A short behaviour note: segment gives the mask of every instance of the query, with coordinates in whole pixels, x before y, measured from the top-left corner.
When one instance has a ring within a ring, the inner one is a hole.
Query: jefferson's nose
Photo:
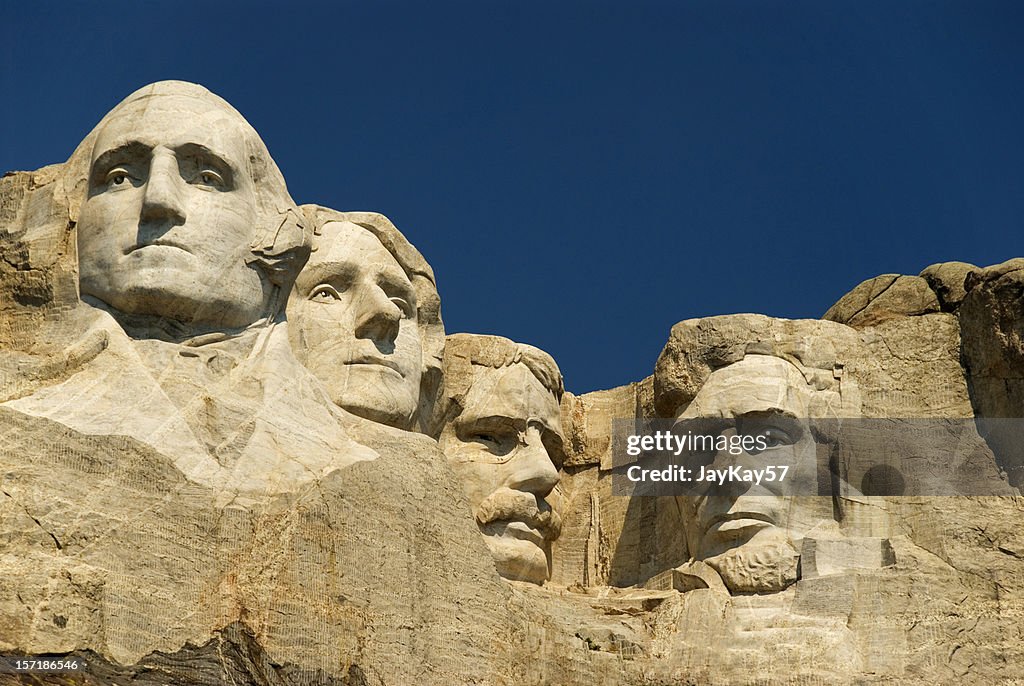
[[[155,222],[168,221],[172,224],[182,224],[185,219],[185,206],[182,194],[182,181],[176,158],[170,151],[162,151],[158,149],[154,151],[148,177],[145,185],[141,215],[141,220]]]
[[[364,295],[359,299],[355,327],[355,334],[357,338],[368,339],[380,342],[393,343],[398,335],[402,313],[399,307],[389,299],[382,289],[375,285]]]
[[[511,471],[506,481],[505,485],[512,489],[532,493],[541,498],[545,497],[555,486],[560,478],[542,440],[540,430],[532,425],[526,431],[525,444],[519,447],[514,458],[510,463]]]

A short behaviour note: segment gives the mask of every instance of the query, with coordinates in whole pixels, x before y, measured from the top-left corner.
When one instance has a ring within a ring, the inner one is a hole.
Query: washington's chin
[[[206,323],[212,327],[235,328],[244,327],[265,316],[265,297],[258,277],[249,288],[237,288],[231,293],[225,293],[221,288],[209,284],[214,275],[195,274],[194,270],[170,269],[167,264],[142,266],[134,270],[118,269],[96,278],[84,273],[81,279],[81,293],[98,299],[119,311],[129,314],[167,318],[182,322]],[[186,257],[192,256],[179,250]]]
[[[528,537],[524,538],[517,537],[510,532],[502,535],[485,535],[484,539],[493,558],[499,575],[507,580],[522,581],[540,585],[549,579],[548,557],[545,550]]]

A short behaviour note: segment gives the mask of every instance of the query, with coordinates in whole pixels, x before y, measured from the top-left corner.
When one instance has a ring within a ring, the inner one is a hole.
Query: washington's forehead
[[[192,97],[164,96],[133,101],[110,113],[104,119],[94,149],[94,157],[113,148],[129,143],[140,143],[152,147],[158,145],[178,145],[188,143],[202,145],[216,151],[244,159],[246,123],[238,115],[213,102]]]

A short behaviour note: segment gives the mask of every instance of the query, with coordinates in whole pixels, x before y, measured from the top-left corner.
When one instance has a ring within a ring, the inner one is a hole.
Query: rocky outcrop
[[[985,269],[970,272],[966,282],[968,291],[960,310],[961,335],[964,341],[963,358],[970,382],[972,402],[981,421],[982,430],[1011,482],[1018,486],[1024,484],[1024,444],[1020,418],[1024,416],[1024,259],[1017,258]]]
[[[899,317],[920,315],[942,311],[940,304],[926,278],[888,274],[870,279],[862,283],[844,296],[823,315],[823,319],[849,325],[855,328],[874,325]]]

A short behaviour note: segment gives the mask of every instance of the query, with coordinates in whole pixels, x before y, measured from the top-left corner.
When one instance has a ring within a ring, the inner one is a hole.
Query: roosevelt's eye
[[[469,437],[470,441],[475,442],[490,453],[499,456],[508,455],[517,444],[515,436],[502,431],[490,429],[485,429],[472,432]]]
[[[476,450],[469,453],[476,456],[472,459],[488,459],[487,455],[498,457],[511,456],[518,443],[518,433],[510,423],[499,419],[491,418],[484,421],[474,421],[467,424],[458,424],[456,430],[456,435],[462,443],[475,446]]]
[[[341,296],[335,288],[327,284],[322,284],[312,289],[307,299],[313,301],[327,303],[340,300]]]
[[[106,175],[104,182],[107,185],[111,187],[123,187],[129,185],[132,179],[131,175],[123,168],[119,167],[110,170]]]
[[[194,178],[193,183],[200,185],[218,189],[223,189],[226,185],[224,178],[217,172],[209,168],[204,168],[199,171]]]

